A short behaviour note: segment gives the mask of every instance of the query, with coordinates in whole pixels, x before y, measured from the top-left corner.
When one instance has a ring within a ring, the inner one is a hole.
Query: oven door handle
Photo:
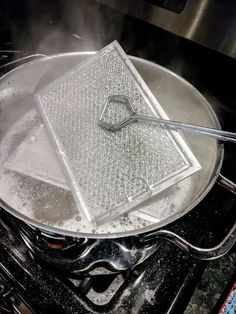
[[[213,247],[209,248],[201,248],[194,245],[184,239],[177,234],[168,230],[161,230],[150,233],[144,236],[141,241],[145,243],[156,238],[161,238],[173,243],[179,247],[179,248],[188,253],[195,258],[202,260],[212,260],[220,257],[224,255],[232,248],[236,241],[236,221],[231,229],[220,243]],[[230,191],[234,194],[236,194],[236,184],[220,174],[217,179],[217,183],[223,187]]]

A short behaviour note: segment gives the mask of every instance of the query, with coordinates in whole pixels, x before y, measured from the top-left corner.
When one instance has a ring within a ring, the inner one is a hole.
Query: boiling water
[[[108,224],[104,224],[96,229],[91,226],[83,214],[82,210],[78,211],[76,207],[71,193],[66,190],[28,176],[2,168],[0,170],[0,183],[1,199],[10,206],[15,209],[20,213],[41,223],[70,231],[85,233],[95,233],[120,232],[142,228],[167,217],[175,212],[175,209],[181,206],[182,199],[181,195],[187,195],[192,186],[186,180],[161,193],[156,201],[150,200],[138,208],[139,213],[126,213]],[[39,125],[39,118],[35,111],[31,111],[20,119],[12,126],[4,137],[0,144],[1,163],[12,155],[22,141],[31,134],[32,130]],[[37,135],[32,141],[37,144]],[[171,202],[169,197],[171,194]]]
[[[220,155],[216,141],[206,137],[185,134],[195,155],[202,166],[202,170],[168,189],[143,204],[135,210],[139,212],[139,217],[135,216],[135,212],[128,213],[111,222],[96,229],[90,226],[80,210],[76,211],[74,202],[70,192],[63,189],[19,173],[3,169],[3,163],[12,155],[24,138],[30,134],[37,123],[41,123],[36,113],[34,104],[31,95],[37,87],[41,88],[47,84],[47,79],[53,80],[87,58],[88,54],[62,54],[28,64],[8,74],[6,78],[0,81],[0,197],[9,209],[13,213],[33,224],[39,225],[43,228],[61,232],[68,235],[72,232],[81,232],[76,236],[92,236],[107,237],[111,237],[124,236],[123,232],[138,233],[154,229],[166,223],[168,217],[170,222],[178,216],[182,215],[187,208],[201,196],[203,190],[209,190],[208,184],[212,177]],[[140,59],[132,58],[133,63],[155,95],[173,119],[196,124],[200,121],[202,125],[219,128],[218,121],[214,117],[206,100],[190,85],[174,74],[159,66]],[[25,95],[18,97],[16,89],[25,91]],[[9,95],[10,87],[13,92]]]

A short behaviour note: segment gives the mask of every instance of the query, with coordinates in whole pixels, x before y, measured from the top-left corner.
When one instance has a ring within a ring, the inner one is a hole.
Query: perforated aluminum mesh
[[[39,123],[37,123],[28,134],[15,150],[4,163],[4,168],[6,168],[26,175],[43,181],[57,186],[67,190],[69,189],[62,171],[60,166],[57,160],[55,152],[48,138],[48,136],[45,130],[45,126]]]
[[[147,96],[150,92],[129,63],[128,59],[118,43],[114,42],[82,64],[46,87],[37,94],[38,105],[53,142],[56,146],[59,158],[62,162],[68,182],[73,193],[76,202],[82,206],[90,222],[99,223],[112,218],[131,208],[145,199],[169,186],[183,178],[199,169],[199,165],[187,148],[180,145],[169,132],[152,124],[136,123],[128,126],[117,132],[112,132],[102,129],[98,124],[98,120],[106,100],[109,96],[122,94],[128,97],[137,113],[152,115],[158,108],[153,108]],[[109,108],[109,115],[113,116],[115,123],[126,116],[124,107],[119,110],[114,105]],[[195,165],[190,165],[189,156],[195,161]],[[185,169],[191,170],[184,174]]]

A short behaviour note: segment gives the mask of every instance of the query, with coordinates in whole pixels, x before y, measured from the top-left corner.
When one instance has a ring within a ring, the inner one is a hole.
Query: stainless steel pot
[[[220,172],[223,158],[223,146],[214,139],[201,135],[182,133],[201,165],[202,170],[139,206],[135,211],[118,219],[112,223],[93,229],[82,215],[78,215],[70,192],[4,169],[3,164],[38,120],[33,93],[35,92],[85,59],[92,53],[82,53],[59,54],[32,61],[14,69],[1,78],[0,85],[0,199],[2,208],[28,224],[48,233],[63,236],[69,236],[73,239],[85,238],[98,239],[114,239],[130,236],[142,235],[141,242],[148,243],[151,238],[163,238],[174,243],[184,250],[197,258],[210,259],[221,256],[227,252],[236,241],[236,223],[220,244],[213,248],[203,249],[194,246],[172,232],[160,228],[181,217],[190,211],[204,198],[216,181],[232,192],[236,193],[236,185],[222,176]],[[135,57],[129,57],[134,65],[171,119],[214,128],[220,128],[219,122],[211,107],[204,97],[189,83],[174,73],[154,63]],[[142,254],[130,263],[137,264],[155,251],[150,249],[146,255]],[[139,210],[139,216],[136,215]]]

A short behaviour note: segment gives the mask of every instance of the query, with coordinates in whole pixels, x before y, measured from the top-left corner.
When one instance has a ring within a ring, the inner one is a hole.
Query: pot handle
[[[161,230],[147,234],[142,240],[144,243],[153,239],[154,238],[161,238],[173,243],[179,247],[179,248],[188,253],[192,256],[198,259],[205,260],[212,260],[220,257],[226,254],[233,246],[236,241],[236,221],[233,226],[222,241],[217,245],[213,247],[209,248],[201,248],[193,245],[178,235],[170,231],[166,230]],[[231,181],[220,174],[217,179],[217,183],[230,191],[234,194],[236,194],[236,184]]]

